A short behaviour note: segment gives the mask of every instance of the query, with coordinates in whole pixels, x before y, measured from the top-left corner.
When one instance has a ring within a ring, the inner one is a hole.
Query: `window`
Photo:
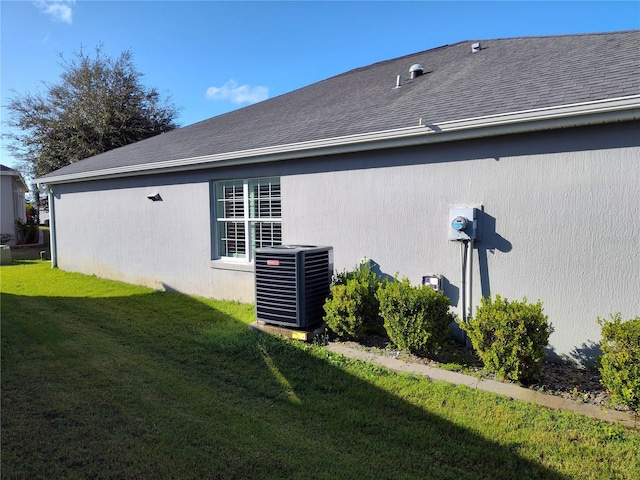
[[[217,256],[224,258],[231,258],[249,261],[253,260],[253,253],[255,248],[281,244],[282,235],[281,228],[281,201],[280,178],[268,178],[241,180],[223,181],[215,183],[215,201]]]

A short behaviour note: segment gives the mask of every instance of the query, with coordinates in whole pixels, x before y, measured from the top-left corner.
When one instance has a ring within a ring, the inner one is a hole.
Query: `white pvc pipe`
[[[465,281],[466,293],[465,291],[466,298],[465,302],[466,306],[465,317],[465,321],[469,320],[472,315],[472,291],[473,259],[473,238],[466,243],[467,250],[466,259],[466,283]]]
[[[466,246],[467,242],[461,240],[460,244],[461,248],[461,286],[460,291],[462,320],[465,321],[467,320],[466,315],[466,277],[467,251]]]
[[[51,267],[53,268],[57,267],[57,249],[55,221],[55,207],[54,196],[53,192],[50,187],[48,194],[49,200],[49,215],[50,239],[51,261]]]

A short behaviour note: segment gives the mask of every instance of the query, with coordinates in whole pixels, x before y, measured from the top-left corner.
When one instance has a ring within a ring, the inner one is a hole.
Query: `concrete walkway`
[[[609,410],[597,405],[587,404],[535,391],[512,384],[491,380],[486,380],[421,364],[403,361],[371,352],[345,346],[338,343],[330,343],[327,348],[331,351],[349,357],[371,362],[398,372],[402,372],[426,376],[431,379],[452,383],[509,397],[516,400],[536,403],[549,408],[560,410],[567,410],[598,419],[613,423],[619,423],[628,428],[640,429],[640,418],[632,413]]]

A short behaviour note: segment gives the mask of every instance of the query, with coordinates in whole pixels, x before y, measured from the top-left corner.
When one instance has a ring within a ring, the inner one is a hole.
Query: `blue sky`
[[[61,72],[59,54],[69,57],[81,47],[90,52],[100,43],[105,53],[116,57],[124,50],[130,50],[145,85],[155,87],[182,109],[177,123],[183,126],[287,92],[360,66],[461,41],[524,36],[614,31],[640,28],[640,1],[541,1],[537,2],[515,1],[413,1],[409,2],[371,1],[233,1],[60,1],[0,0],[1,34],[0,57],[2,120],[6,118],[5,104],[14,91],[20,94],[44,91],[42,82],[57,83]],[[3,146],[0,150],[0,163],[11,166],[16,165]]]

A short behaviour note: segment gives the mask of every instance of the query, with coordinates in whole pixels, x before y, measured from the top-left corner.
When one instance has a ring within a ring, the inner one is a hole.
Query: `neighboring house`
[[[6,244],[14,246],[18,238],[15,220],[26,221],[26,206],[25,195],[29,190],[23,178],[17,170],[1,165],[0,166],[0,234],[9,235],[12,237]]]
[[[333,246],[335,270],[351,269],[366,256],[386,274],[405,276],[417,285],[427,273],[442,275],[444,291],[460,314],[463,299],[460,243],[449,240],[451,205],[478,206],[477,233],[470,266],[472,311],[483,295],[498,294],[513,299],[541,300],[555,330],[550,341],[554,353],[579,359],[591,356],[601,335],[596,319],[620,311],[626,319],[640,313],[640,30],[612,33],[466,41],[359,68],[269,100],[83,160],[37,180],[49,187],[54,264],[64,269],[210,297],[254,301],[253,254],[255,247],[281,243]]]

